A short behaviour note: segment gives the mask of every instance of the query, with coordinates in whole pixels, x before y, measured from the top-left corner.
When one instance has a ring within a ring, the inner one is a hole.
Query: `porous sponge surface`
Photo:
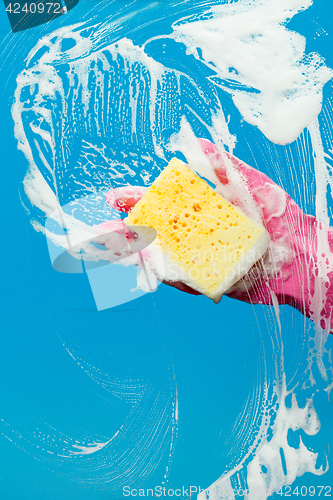
[[[178,159],[174,158],[145,193],[141,200],[134,207],[125,222],[129,226],[148,226],[153,228],[158,232],[155,242],[164,252],[168,252],[169,258],[181,268],[189,279],[184,281],[190,283],[192,287],[208,296],[213,296],[215,292],[233,271],[239,262],[256,244],[265,230],[246,216],[237,208],[222,197],[203,180]]]

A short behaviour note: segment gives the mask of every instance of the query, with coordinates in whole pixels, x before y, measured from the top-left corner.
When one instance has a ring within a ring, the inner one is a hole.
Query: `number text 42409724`
[[[299,486],[293,487],[288,485],[281,488],[276,494],[282,497],[294,497],[299,496],[307,498],[308,497],[332,497],[331,490],[331,486]]]
[[[63,13],[62,9],[62,5],[60,3],[48,2],[44,3],[40,2],[38,3],[9,3],[7,7],[6,6],[6,11],[11,14],[54,14],[61,14]]]

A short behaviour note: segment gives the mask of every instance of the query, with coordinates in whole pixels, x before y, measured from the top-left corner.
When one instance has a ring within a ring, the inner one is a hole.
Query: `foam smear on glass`
[[[82,241],[87,228],[77,222],[74,211],[80,209],[79,200],[71,213],[60,216],[62,206],[87,194],[125,185],[150,185],[172,156],[181,153],[198,173],[214,183],[221,194],[232,201],[235,187],[242,190],[243,210],[254,220],[260,220],[260,211],[253,201],[245,182],[230,162],[226,164],[231,186],[222,186],[201,152],[196,139],[203,130],[221,151],[232,152],[238,137],[229,133],[228,122],[216,94],[213,106],[201,88],[183,72],[164,67],[126,38],[105,47],[102,33],[95,35],[93,46],[79,26],[62,29],[42,39],[31,53],[26,68],[18,77],[13,112],[16,138],[29,163],[29,170],[24,181],[25,202],[30,204],[32,222],[36,230],[45,232],[44,222],[52,213],[59,214],[54,220],[76,241]],[[232,469],[222,475],[201,497],[234,499],[236,485],[243,481],[246,499],[262,500],[305,473],[324,474],[328,465],[316,467],[317,455],[301,442],[297,449],[289,445],[287,432],[301,429],[309,436],[315,436],[321,428],[312,398],[319,381],[314,374],[312,363],[316,363],[328,394],[332,383],[332,364],[325,345],[330,325],[321,325],[320,306],[325,299],[327,276],[332,264],[328,243],[327,184],[331,183],[317,119],[321,109],[323,85],[333,76],[318,54],[305,55],[305,38],[285,27],[286,20],[312,5],[310,0],[283,0],[275,1],[239,1],[239,2],[215,6],[200,17],[185,18],[174,24],[170,37],[186,46],[188,56],[194,56],[215,73],[215,77],[209,77],[209,93],[215,85],[231,95],[235,106],[248,123],[256,127],[271,141],[270,146],[274,151],[274,143],[287,144],[295,140],[300,149],[305,145],[303,128],[309,129],[316,173],[316,204],[318,251],[318,270],[313,296],[314,345],[309,343],[307,374],[303,385],[290,389],[286,374],[279,306],[272,290],[275,317],[266,312],[274,326],[265,338],[258,332],[258,342],[262,364],[258,385],[261,394],[253,393],[253,422],[257,427],[256,435]],[[203,107],[210,105],[210,116],[193,112],[185,96],[189,87]],[[103,223],[108,216],[106,203],[91,208]],[[57,244],[66,247],[65,238],[55,231],[46,235]],[[63,53],[60,45],[65,38],[75,39],[75,47]],[[100,259],[96,248],[85,246],[87,259]],[[306,406],[299,406],[297,400],[304,387],[308,390]],[[279,191],[280,207],[275,216],[283,213],[284,194]],[[286,247],[282,264],[293,258]],[[73,147],[80,149],[76,158],[70,154]],[[330,363],[324,365],[322,360],[325,353]],[[278,249],[271,247],[271,255],[278,254]],[[302,337],[308,342],[308,331]],[[88,449],[80,445],[82,454]],[[98,35],[102,48],[98,50]],[[292,168],[292,160],[286,168]]]
[[[155,99],[160,99],[171,82],[177,86],[177,77],[146,56],[145,52],[126,39],[97,52],[90,51],[89,39],[77,26],[63,29],[41,40],[31,52],[26,67],[17,78],[17,88],[12,112],[18,146],[24,153],[29,163],[29,169],[24,180],[21,196],[24,204],[28,209],[33,227],[47,236],[50,241],[77,257],[91,262],[105,258],[105,252],[93,244],[91,240],[109,231],[99,229],[99,224],[115,219],[115,214],[106,203],[105,193],[110,189],[126,185],[149,185],[167,163],[156,137]],[[85,484],[98,484],[98,488],[118,491],[136,477],[148,479],[161,462],[165,463],[164,472],[167,477],[174,449],[177,421],[177,397],[174,380],[168,380],[164,388],[133,378],[129,380],[118,379],[98,366],[86,361],[85,356],[63,342],[64,347],[71,358],[104,394],[106,401],[121,400],[128,406],[128,413],[114,436],[98,436],[94,432],[82,434],[75,432],[71,434],[50,427],[47,422],[40,424],[32,439],[24,428],[21,433],[4,421],[4,435],[44,464]],[[121,260],[120,265],[138,264],[138,286],[144,288],[146,284],[143,278],[138,255]],[[74,50],[62,52],[62,42],[68,38],[76,41]],[[171,116],[163,121],[166,127],[173,127],[178,118]],[[132,451],[122,458],[124,443],[132,442]],[[142,251],[143,256],[151,252],[149,248]],[[122,471],[116,465],[122,461]],[[165,109],[160,105],[161,112],[166,115]],[[78,156],[71,157],[74,149]],[[50,224],[45,228],[46,219]]]
[[[328,274],[333,265],[328,239],[327,185],[331,182],[316,118],[321,108],[323,86],[332,75],[332,71],[325,66],[316,53],[305,56],[305,39],[297,33],[291,32],[284,26],[285,21],[301,10],[310,6],[311,2],[259,2],[240,2],[212,8],[207,19],[188,22],[183,20],[174,26],[175,39],[186,44],[189,53],[204,59],[210,67],[216,71],[219,84],[232,95],[234,103],[247,121],[255,125],[273,142],[288,143],[296,139],[304,127],[308,127],[312,143],[316,175],[316,215],[319,222],[317,230],[318,250],[318,272],[311,301],[315,326],[315,346],[309,349],[308,364],[309,380],[312,385],[316,384],[311,368],[314,356],[322,378],[327,381],[327,392],[332,388],[332,367],[330,353],[325,350],[325,342],[330,329],[330,320],[322,329],[321,314],[327,292]],[[317,455],[306,448],[301,439],[298,450],[289,446],[287,436],[289,429],[302,429],[307,435],[314,435],[319,431],[320,425],[311,397],[302,409],[297,405],[296,392],[287,391],[284,370],[283,348],[279,322],[279,310],[276,297],[273,301],[278,323],[277,336],[271,341],[280,354],[276,362],[276,380],[275,393],[277,397],[276,416],[271,439],[263,438],[259,446],[253,443],[254,457],[247,466],[247,485],[245,499],[263,499],[280,490],[282,486],[292,484],[296,477],[308,472],[319,475],[325,472],[325,467],[316,467]],[[240,463],[236,468],[224,475],[201,496],[209,498],[236,498],[231,479],[241,468]],[[286,408],[285,401],[290,392],[292,396],[292,408]],[[329,355],[329,366],[325,368],[322,359],[324,352]],[[231,77],[239,86],[230,84]]]
[[[322,87],[332,76],[332,72],[325,65],[317,53],[305,54],[305,37],[288,29],[285,25],[286,21],[312,4],[312,0],[281,0],[273,3],[267,0],[243,1],[214,7],[210,10],[206,19],[189,22],[183,20],[174,24],[174,37],[188,46],[188,51],[198,56],[197,47],[201,49],[202,58],[216,71],[215,82],[232,95],[234,103],[246,120],[260,129],[272,141],[278,143],[287,143],[295,140],[306,126],[314,121],[321,109]]]
[[[296,392],[287,389],[284,367],[283,342],[281,336],[281,329],[278,300],[272,290],[272,300],[276,317],[275,328],[270,334],[271,346],[264,346],[264,357],[268,358],[275,355],[274,366],[274,389],[275,401],[265,390],[265,397],[260,401],[261,405],[266,406],[276,414],[275,424],[271,426],[272,436],[268,442],[267,435],[270,425],[268,420],[262,420],[256,439],[249,449],[241,462],[203,493],[201,493],[202,498],[235,498],[235,493],[241,486],[232,485],[231,478],[235,481],[235,477],[247,462],[247,484],[243,491],[246,492],[245,498],[251,499],[266,498],[271,494],[280,490],[283,486],[292,484],[296,478],[307,472],[320,475],[327,471],[328,466],[316,468],[317,454],[307,449],[301,439],[298,450],[288,444],[288,434],[289,430],[295,431],[301,429],[309,436],[316,435],[321,427],[311,397],[303,408],[297,405]],[[217,190],[231,201],[233,195],[233,187],[222,185],[213,173],[204,155],[197,147],[197,141],[191,129],[187,123],[183,122],[180,132],[173,140],[171,146],[173,150],[180,150],[186,157],[188,161],[196,171],[217,185]],[[238,190],[242,190],[241,199],[249,199],[247,205],[247,214],[255,220],[258,216],[258,209],[253,206],[253,201],[244,180],[238,178],[234,181]],[[323,332],[319,326],[316,330],[316,346],[323,345],[328,333]],[[317,359],[323,377],[328,381],[328,376],[321,360],[325,350],[324,347]],[[321,299],[323,290],[322,283],[318,280],[314,294],[314,300],[319,286]],[[290,408],[286,406],[285,401],[289,394],[293,400]],[[281,449],[286,463],[286,473],[283,469],[283,463],[281,457]],[[248,463],[249,456],[254,452],[254,458]],[[284,263],[292,258],[287,247],[286,254],[290,257]],[[315,384],[311,370],[309,376]],[[225,151],[220,144],[220,153]],[[330,365],[329,371],[333,370]]]

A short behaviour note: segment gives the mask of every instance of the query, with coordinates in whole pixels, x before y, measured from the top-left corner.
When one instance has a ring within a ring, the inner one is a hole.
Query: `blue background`
[[[17,150],[11,115],[16,76],[22,68],[25,57],[41,36],[67,24],[90,18],[92,12],[103,17],[103,9],[114,9],[115,16],[136,7],[140,2],[128,3],[125,7],[123,1],[100,4],[82,0],[71,12],[47,25],[12,35],[4,7],[0,7],[1,35],[1,181],[2,230],[0,390],[1,432],[14,442],[3,436],[0,441],[0,497],[9,500],[97,499],[122,497],[120,488],[109,488],[105,479],[98,481],[97,469],[103,466],[103,459],[90,470],[90,464],[83,460],[78,464],[48,460],[38,448],[33,432],[51,425],[63,434],[74,436],[82,443],[87,435],[101,443],[110,439],[127,417],[130,408],[127,404],[116,405],[67,352],[64,346],[75,349],[81,359],[98,364],[101,370],[117,377],[148,380],[156,394],[161,390],[171,402],[177,385],[179,404],[179,424],[175,440],[168,485],[175,488],[193,485],[207,487],[226,470],[232,468],[244,451],[240,443],[235,444],[230,437],[236,421],[257,381],[261,361],[258,343],[276,325],[271,307],[247,305],[224,297],[218,306],[203,297],[189,296],[163,285],[153,294],[149,294],[122,306],[97,312],[87,276],[55,273],[50,263],[45,237],[34,230],[20,201],[19,190],[28,165],[23,153]],[[239,138],[235,154],[251,164],[256,156],[260,168],[287,190],[308,213],[314,213],[314,178],[311,161],[306,167],[308,179],[304,179],[301,167],[292,172],[270,167],[269,155],[259,154],[261,148],[269,150],[268,141],[238,117],[236,121],[247,140]],[[332,9],[328,0],[314,1],[315,5],[292,20],[289,27],[307,36],[307,51],[316,51],[326,58],[326,64],[333,68],[332,33]],[[297,312],[284,305],[281,309],[282,333],[285,344],[287,379],[292,379],[298,365],[304,363],[304,328],[309,330],[312,325]],[[145,13],[146,25],[142,30],[143,16],[137,15],[135,23],[119,30],[119,36],[130,36],[138,44],[157,33],[167,33],[172,22],[193,3],[176,3],[168,7],[164,4]],[[320,434],[308,445],[319,453],[319,463],[325,462],[324,455],[333,444],[332,403],[321,393],[314,399],[321,423]],[[162,484],[168,457],[166,449],[159,464],[146,480],[135,479],[133,486],[153,487]],[[326,475],[317,477],[308,474],[298,479],[295,485],[332,485],[333,472],[329,470]],[[289,147],[275,146],[273,154],[283,162]],[[304,183],[304,193],[295,186],[293,175]],[[325,89],[325,99],[331,98],[331,86],[329,82]],[[233,104],[225,97],[223,102],[226,109]],[[318,36],[318,26],[328,32]],[[155,56],[159,49],[152,45],[151,52]],[[123,443],[124,454],[131,443]],[[85,480],[88,476],[94,478],[89,485]],[[328,338],[328,348],[332,347],[332,338]]]

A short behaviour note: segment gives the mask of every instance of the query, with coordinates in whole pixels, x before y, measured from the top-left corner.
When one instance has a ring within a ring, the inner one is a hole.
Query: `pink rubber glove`
[[[245,181],[250,192],[262,215],[262,222],[271,236],[271,245],[264,257],[250,270],[248,274],[228,291],[227,295],[232,298],[255,304],[265,304],[272,305],[276,297],[279,304],[289,304],[302,312],[312,319],[315,313],[312,309],[315,277],[318,273],[316,256],[317,244],[316,228],[317,222],[314,217],[304,214],[295,202],[276,184],[264,174],[249,166],[228,153],[220,154],[214,144],[209,141],[199,139],[202,149],[209,160],[211,166],[222,184],[226,186],[230,181],[227,175],[226,163],[231,161],[233,166],[241,175]],[[107,201],[113,208],[127,213],[139,200],[146,189],[145,187],[128,187],[111,190],[107,195]],[[333,330],[332,312],[333,308],[333,271],[329,276],[329,283],[326,283],[326,294],[324,302],[320,306],[320,323],[322,328]],[[181,282],[168,282],[166,283],[188,293],[199,295],[199,293]],[[329,244],[333,252],[333,233],[329,229]],[[121,232],[124,226],[121,221],[111,222],[111,225],[117,224]],[[230,200],[237,205],[237,195],[236,199]]]

